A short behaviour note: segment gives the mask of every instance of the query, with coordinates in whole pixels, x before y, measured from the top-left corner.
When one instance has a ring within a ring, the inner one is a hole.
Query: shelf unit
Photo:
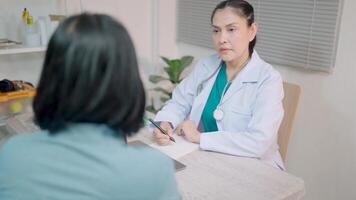
[[[0,55],[19,54],[24,53],[33,53],[44,52],[46,51],[46,47],[42,46],[38,47],[17,47],[4,49],[0,49]]]
[[[6,48],[0,48],[0,56],[3,55],[23,54],[24,53],[38,53],[45,52],[46,50],[46,46],[30,47],[29,47],[18,45],[15,46]],[[52,3],[55,3],[58,7],[59,3],[57,2],[62,2],[64,6],[62,9],[62,14],[67,15],[69,14],[67,4],[68,4],[67,0],[53,0]],[[83,12],[83,0],[78,1],[80,12]],[[30,2],[34,3],[32,2],[47,2],[44,0],[33,0]],[[26,2],[26,0],[23,1]],[[1,12],[1,8],[0,10]]]

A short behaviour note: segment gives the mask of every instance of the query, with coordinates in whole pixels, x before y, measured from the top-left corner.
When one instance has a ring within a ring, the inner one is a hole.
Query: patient
[[[18,135],[10,139],[0,151],[0,199],[36,199],[91,199],[95,200],[128,199],[180,199],[175,182],[173,163],[169,158],[154,150],[149,149],[128,147],[126,143],[126,137],[138,131],[143,124],[145,97],[143,86],[139,76],[136,56],[132,42],[125,28],[109,16],[96,14],[83,14],[70,17],[61,23],[50,40],[45,59],[36,97],[34,98],[33,107],[36,123],[44,130],[38,133]]]

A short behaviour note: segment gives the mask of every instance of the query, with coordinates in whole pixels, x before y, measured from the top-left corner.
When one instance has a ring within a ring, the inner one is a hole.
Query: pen
[[[170,137],[169,138],[169,139],[174,142],[175,142],[175,139],[173,137],[169,136],[167,132],[163,130],[160,126],[151,119],[147,119],[156,127],[164,134]]]

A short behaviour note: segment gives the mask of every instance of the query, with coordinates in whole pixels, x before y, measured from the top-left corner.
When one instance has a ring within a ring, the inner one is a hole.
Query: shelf
[[[42,46],[38,47],[16,47],[12,48],[0,49],[0,55],[16,54],[27,53],[41,52],[45,52],[46,51],[46,47]]]

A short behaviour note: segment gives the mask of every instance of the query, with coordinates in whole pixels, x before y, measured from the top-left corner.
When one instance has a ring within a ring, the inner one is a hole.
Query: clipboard
[[[128,142],[129,147],[130,146],[137,147],[144,147],[151,148],[155,149],[154,148],[143,142],[139,140],[136,140]],[[186,168],[186,167],[187,166],[182,163],[172,158],[171,158],[174,164],[175,171],[177,172],[182,170]]]

